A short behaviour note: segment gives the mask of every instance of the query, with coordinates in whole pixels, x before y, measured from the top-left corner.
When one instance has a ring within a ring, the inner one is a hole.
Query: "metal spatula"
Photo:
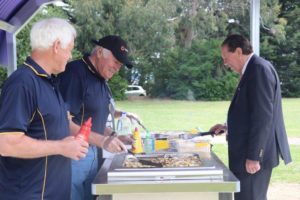
[[[164,166],[160,163],[158,163],[148,160],[146,160],[138,158],[138,162],[139,162],[144,165],[147,165],[155,167],[159,167],[160,168]]]

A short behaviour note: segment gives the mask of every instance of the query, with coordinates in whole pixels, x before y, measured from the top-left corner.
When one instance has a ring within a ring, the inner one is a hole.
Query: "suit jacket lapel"
[[[254,61],[256,57],[256,55],[254,54],[249,61],[247,65],[246,69],[244,73],[241,77],[236,89],[233,97],[231,101],[231,103],[229,109],[230,110],[235,100],[237,95],[240,91],[241,87],[246,81],[248,74],[250,70],[250,68]]]

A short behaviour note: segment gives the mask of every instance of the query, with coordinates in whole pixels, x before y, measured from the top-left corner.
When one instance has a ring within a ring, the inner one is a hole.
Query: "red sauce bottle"
[[[82,139],[88,142],[89,135],[91,131],[92,123],[92,119],[90,116],[87,121],[84,122],[82,126],[81,126],[79,131],[77,135],[76,134],[76,138],[81,139]]]

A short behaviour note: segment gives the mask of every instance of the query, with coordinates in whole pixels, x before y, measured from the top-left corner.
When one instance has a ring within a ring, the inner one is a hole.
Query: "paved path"
[[[268,200],[300,200],[300,184],[290,183],[271,183],[268,190]]]

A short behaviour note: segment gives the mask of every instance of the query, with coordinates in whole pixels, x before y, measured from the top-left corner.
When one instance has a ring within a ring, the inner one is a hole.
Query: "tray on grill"
[[[223,178],[223,170],[216,167],[210,159],[206,157],[201,157],[201,155],[192,153],[161,153],[159,154],[136,155],[124,154],[116,155],[113,160],[107,175],[108,175],[108,181],[118,181],[122,180],[126,181],[139,180],[182,180],[209,179],[213,180],[218,179],[218,180]]]

